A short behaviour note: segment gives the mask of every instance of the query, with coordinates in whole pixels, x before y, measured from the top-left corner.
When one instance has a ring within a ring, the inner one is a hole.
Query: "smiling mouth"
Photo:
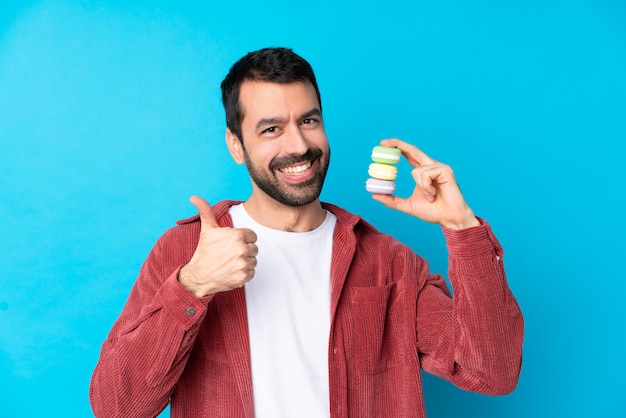
[[[299,155],[290,155],[283,157],[278,157],[272,160],[269,165],[269,169],[282,176],[289,182],[296,182],[307,181],[307,179],[314,175],[320,160],[324,153],[318,148],[309,148],[306,153]]]
[[[308,161],[303,164],[295,166],[284,167],[279,169],[280,172],[284,174],[291,175],[298,175],[302,174],[310,169],[312,165],[310,161]]]

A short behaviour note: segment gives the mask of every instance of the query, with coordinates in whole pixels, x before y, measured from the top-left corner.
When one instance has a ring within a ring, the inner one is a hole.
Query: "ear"
[[[232,133],[229,128],[226,128],[226,134],[225,138],[228,149],[232,157],[237,164],[241,164],[244,163],[244,156],[243,147],[241,142],[239,138]]]

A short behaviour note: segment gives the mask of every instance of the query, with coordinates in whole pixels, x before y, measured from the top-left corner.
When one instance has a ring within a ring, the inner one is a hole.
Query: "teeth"
[[[307,170],[311,167],[311,164],[312,163],[308,162],[304,164],[299,166],[287,167],[280,169],[281,172],[292,175],[295,174],[300,174]]]

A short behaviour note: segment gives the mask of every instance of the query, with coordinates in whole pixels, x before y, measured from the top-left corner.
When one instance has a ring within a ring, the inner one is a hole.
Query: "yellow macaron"
[[[383,180],[394,180],[397,176],[397,170],[396,166],[386,164],[376,163],[371,163],[369,166],[368,173],[371,177]]]

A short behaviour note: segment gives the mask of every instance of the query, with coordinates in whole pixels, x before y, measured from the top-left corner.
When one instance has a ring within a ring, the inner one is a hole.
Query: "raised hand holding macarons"
[[[461,229],[481,225],[466,202],[457,183],[451,167],[432,159],[422,151],[415,146],[395,138],[382,140],[379,145],[399,149],[413,169],[411,173],[416,183],[415,188],[411,196],[407,198],[402,198],[388,194],[372,194],[373,198],[390,208],[398,210],[432,223],[436,223],[448,228]]]

